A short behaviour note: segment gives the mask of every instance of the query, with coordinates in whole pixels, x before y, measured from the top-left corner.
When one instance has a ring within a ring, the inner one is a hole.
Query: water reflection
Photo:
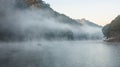
[[[54,42],[33,42],[15,43],[0,43],[0,67],[120,67],[120,43],[108,43],[97,41],[65,41],[59,42],[61,41],[58,41]]]

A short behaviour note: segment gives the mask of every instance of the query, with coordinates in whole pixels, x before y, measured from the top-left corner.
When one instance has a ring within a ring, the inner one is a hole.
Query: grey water
[[[120,67],[120,43],[108,43],[100,41],[32,41],[30,42],[0,42],[0,67]]]

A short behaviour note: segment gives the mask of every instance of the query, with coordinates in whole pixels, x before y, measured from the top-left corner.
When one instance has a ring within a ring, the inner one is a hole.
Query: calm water
[[[46,41],[42,41],[40,42],[18,42],[10,43],[12,42],[7,43],[1,42],[0,45],[0,67],[120,67],[120,43],[107,43],[100,41],[58,41],[50,42]]]

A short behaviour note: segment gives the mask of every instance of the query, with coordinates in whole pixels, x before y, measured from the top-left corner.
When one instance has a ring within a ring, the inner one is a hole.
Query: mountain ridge
[[[86,18],[81,18],[83,19],[77,19],[75,20],[81,23],[81,24],[91,26],[96,27],[100,27],[101,29],[102,26],[90,21],[85,19]]]
[[[64,14],[61,14],[57,12],[50,7],[51,6],[47,4],[42,0],[10,0],[12,1],[6,0],[2,0],[2,3],[0,0],[0,4],[5,6],[10,9],[7,9],[2,6],[0,6],[1,7],[2,7],[4,11],[3,12],[5,15],[4,19],[0,21],[0,40],[5,40],[3,41],[10,40],[31,40],[38,39],[57,40],[75,40],[92,39],[100,39],[102,38],[101,34],[102,35],[100,30],[102,29],[100,28],[95,28],[91,26],[91,27],[86,26],[79,22],[74,19],[73,19],[69,17]],[[7,2],[9,4],[4,4]],[[94,32],[92,31],[90,30],[94,30]],[[1,17],[3,16],[1,15],[0,15]],[[28,3],[25,2],[27,1]],[[0,11],[2,11],[1,9]],[[11,3],[12,2],[14,3]],[[12,7],[9,7],[10,6]]]

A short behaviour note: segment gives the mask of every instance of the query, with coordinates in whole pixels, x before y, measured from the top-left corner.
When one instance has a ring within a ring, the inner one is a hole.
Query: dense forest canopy
[[[120,36],[120,15],[116,17],[111,23],[106,25],[105,27],[104,25],[103,32],[106,38],[107,37],[108,38]]]

